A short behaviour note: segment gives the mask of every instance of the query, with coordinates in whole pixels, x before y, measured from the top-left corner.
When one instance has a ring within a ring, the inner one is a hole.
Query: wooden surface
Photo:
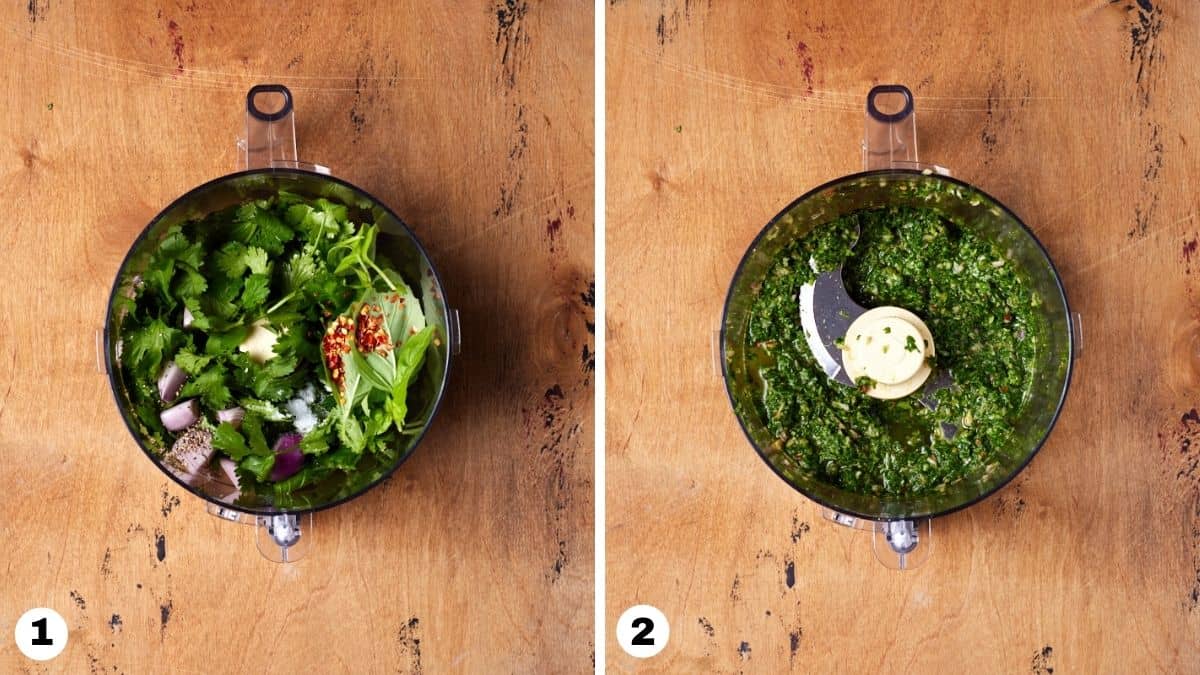
[[[608,552],[608,616],[642,601],[659,607],[671,621],[671,642],[659,656],[641,663],[623,654],[609,635],[609,665],[615,672],[867,672],[1200,673],[1200,396],[1198,207],[1200,8],[1188,2],[1099,2],[925,3],[776,3],[770,11],[749,3],[668,0],[612,3],[608,13]],[[1048,248],[1083,319],[1084,349],[1061,422],[1039,455],[1014,483],[982,504],[935,522],[933,557],[909,574],[890,571],[873,560],[869,536],[826,523],[815,506],[773,475],[743,438],[712,365],[710,342],[736,262],[759,229],[787,203],[816,184],[861,169],[862,101],[872,83],[905,82],[915,91],[921,156],[986,189],[1020,214]]]
[[[0,672],[145,673],[587,672],[592,668],[592,308],[592,12],[566,3],[384,3],[351,11],[340,3],[238,2],[165,4],[158,10],[106,4],[103,12],[35,0],[0,9],[0,190],[7,212],[0,233],[0,559]],[[463,355],[455,362],[445,404],[426,440],[392,480],[354,502],[316,516],[316,551],[292,567],[269,563],[254,549],[252,528],[218,521],[147,461],[124,427],[93,354],[111,280],[132,239],[161,207],[190,187],[232,170],[247,87],[266,80],[286,83],[295,94],[300,154],[379,196],[413,226],[442,272],[450,302],[462,311]],[[12,625],[24,610],[41,605],[60,611],[73,631],[65,654],[46,665],[27,661],[12,644]]]

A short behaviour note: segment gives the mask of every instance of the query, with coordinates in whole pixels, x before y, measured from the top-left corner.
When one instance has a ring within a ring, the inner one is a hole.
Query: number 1
[[[53,645],[53,640],[47,636],[47,631],[48,623],[46,617],[32,621],[33,626],[37,629],[37,636],[33,639],[31,644],[35,646],[48,646]]]

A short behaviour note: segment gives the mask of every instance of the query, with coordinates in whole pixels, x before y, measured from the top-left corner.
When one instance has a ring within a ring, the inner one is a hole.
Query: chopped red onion
[[[236,428],[240,426],[245,414],[244,410],[240,407],[235,407],[222,410],[217,412],[217,418],[219,423],[227,422]]]
[[[279,453],[287,452],[297,448],[304,435],[296,432],[288,432],[281,435],[277,440],[273,447],[274,452]]]
[[[271,481],[277,482],[285,479],[295,474],[301,469],[304,462],[304,455],[298,448],[291,450],[275,454],[275,461],[269,477]]]
[[[172,361],[165,368],[159,378],[157,384],[161,400],[166,403],[172,403],[177,397],[181,388],[187,379],[186,373],[177,365]]]
[[[270,476],[270,480],[276,482],[283,480],[295,474],[301,469],[304,462],[304,456],[298,445],[303,437],[301,433],[289,432],[280,436],[274,445],[275,461]]]
[[[200,416],[199,402],[195,399],[190,399],[165,410],[160,413],[160,418],[165,427],[171,431],[180,431],[190,426],[199,420]]]
[[[232,459],[226,458],[220,458],[219,464],[224,473],[228,476],[234,487],[240,490],[240,482],[236,471],[237,465]]]
[[[192,426],[177,437],[169,454],[164,457],[164,463],[190,485],[197,485],[207,480],[208,473],[206,468],[214,453],[212,442],[212,433],[200,426]]]

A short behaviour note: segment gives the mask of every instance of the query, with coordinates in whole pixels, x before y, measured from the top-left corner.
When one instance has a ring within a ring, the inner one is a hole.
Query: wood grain
[[[670,645],[656,658],[638,663],[608,640],[610,670],[624,672],[910,672],[1049,673],[1200,672],[1200,435],[1198,357],[1197,163],[1200,15],[1194,3],[1168,1],[959,3],[735,3],[665,0],[611,3],[608,14],[608,477],[608,614],[611,621],[635,602],[657,605],[672,621]],[[914,90],[922,156],[997,196],[1030,224],[1057,263],[1083,321],[1084,349],[1062,419],[1040,454],[1012,485],[972,509],[935,521],[933,558],[919,570],[898,574],[875,563],[868,536],[837,527],[766,468],[742,436],[711,362],[710,343],[735,264],[757,231],[788,202],[814,185],[861,168],[862,100],[871,85],[904,82]]]
[[[0,672],[204,672],[581,672],[591,669],[592,603],[592,220],[592,12],[568,3],[427,3],[185,2],[148,9],[132,1],[91,6],[33,0],[0,9],[0,188],[7,214],[0,232],[0,496],[0,561],[5,585],[0,595]],[[317,550],[295,566],[269,564],[254,549],[252,528],[216,521],[146,460],[121,423],[103,374],[94,366],[94,335],[102,324],[109,285],[128,246],[157,210],[192,186],[232,170],[248,86],[281,81],[295,93],[300,154],[379,196],[413,226],[442,272],[449,299],[462,313],[463,355],[455,364],[445,405],[421,447],[392,480],[354,502],[316,516]],[[44,666],[24,659],[11,641],[12,624],[25,608],[56,607],[73,630],[65,655]]]

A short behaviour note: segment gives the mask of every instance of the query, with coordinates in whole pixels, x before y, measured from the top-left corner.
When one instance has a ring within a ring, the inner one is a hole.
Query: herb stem
[[[381,268],[372,259],[368,258],[366,260],[372,269],[373,268],[384,281],[392,292],[398,292],[398,290]]]
[[[293,291],[266,310],[265,314],[271,314],[292,299],[295,295],[297,291]]]

